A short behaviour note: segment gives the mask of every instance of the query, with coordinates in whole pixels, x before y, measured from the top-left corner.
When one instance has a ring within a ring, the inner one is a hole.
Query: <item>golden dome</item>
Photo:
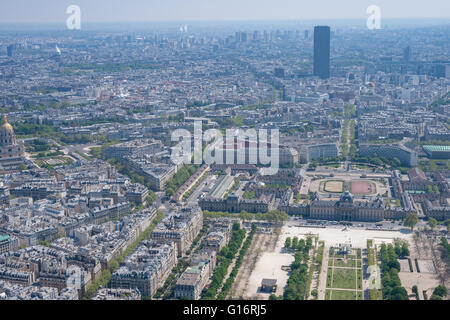
[[[3,117],[3,122],[0,128],[1,131],[8,131],[13,132],[13,127],[9,124],[7,120],[7,116],[5,114]]]

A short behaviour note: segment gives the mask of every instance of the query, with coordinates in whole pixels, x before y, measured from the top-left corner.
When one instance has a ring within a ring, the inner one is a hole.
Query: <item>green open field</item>
[[[357,282],[356,284],[357,276],[356,271],[353,269],[343,269],[335,268],[333,274],[332,288],[351,289],[356,289],[357,287]]]
[[[362,270],[361,249],[352,250],[347,254],[343,253],[339,254],[336,253],[337,248],[330,248],[330,256],[328,266],[325,300],[363,300],[362,283]]]
[[[329,295],[330,300],[361,300],[362,298],[362,292],[351,291],[341,290],[326,290],[330,292]]]
[[[341,259],[334,259],[334,266],[337,267],[345,267],[356,268],[358,265],[357,260],[353,259],[345,259],[347,260]]]

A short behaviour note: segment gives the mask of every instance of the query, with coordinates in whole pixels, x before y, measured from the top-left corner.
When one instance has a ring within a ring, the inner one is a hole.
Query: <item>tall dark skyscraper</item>
[[[412,50],[410,46],[408,46],[404,49],[403,56],[404,60],[407,61],[411,61],[412,59]]]
[[[323,78],[330,78],[330,26],[316,26],[314,29],[314,75]]]
[[[14,53],[15,45],[10,45],[8,46],[7,47],[7,56],[9,57],[13,57]]]
[[[235,35],[235,42],[237,43],[241,42],[241,32],[236,32]]]

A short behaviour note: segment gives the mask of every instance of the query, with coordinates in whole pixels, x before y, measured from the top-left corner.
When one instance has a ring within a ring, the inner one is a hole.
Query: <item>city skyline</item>
[[[70,1],[18,1],[0,4],[0,131],[0,301],[51,300],[154,300],[153,308],[181,316],[209,315],[240,316],[279,315],[271,300],[298,300],[297,307],[305,300],[449,300],[450,274],[450,24],[447,19],[389,19],[390,15],[433,15],[437,1],[428,0],[428,11],[416,1],[374,2],[364,1],[317,1],[300,10],[305,1],[179,1],[149,1],[138,10],[139,1],[109,1],[105,10],[103,1]],[[156,22],[157,19],[208,18],[209,22]],[[7,21],[25,21],[36,24],[8,25]],[[221,300],[227,307],[220,310],[213,300]],[[439,9],[444,16],[447,4],[442,4]],[[252,20],[224,22],[227,18]],[[196,307],[211,299],[210,306]],[[113,22],[132,18],[133,22]],[[290,303],[278,304],[287,309]]]

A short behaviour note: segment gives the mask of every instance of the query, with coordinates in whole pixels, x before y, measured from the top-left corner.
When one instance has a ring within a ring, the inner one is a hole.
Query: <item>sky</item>
[[[67,7],[71,5],[78,5],[81,10],[81,18],[83,23],[121,22],[158,22],[201,21],[227,21],[300,20],[329,19],[367,19],[368,15],[366,11],[369,5],[378,5],[381,9],[381,17],[386,19],[403,18],[450,18],[450,0],[444,0],[0,0],[0,24],[65,23],[69,16],[66,12]]]

